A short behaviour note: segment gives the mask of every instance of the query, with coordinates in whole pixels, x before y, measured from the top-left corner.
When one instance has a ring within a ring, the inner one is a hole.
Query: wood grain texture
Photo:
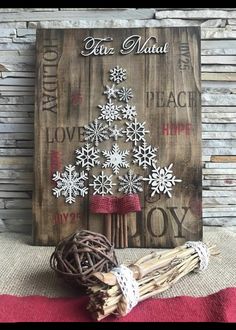
[[[192,27],[183,28],[147,28],[125,29],[60,29],[38,30],[36,49],[37,57],[36,74],[37,78],[36,91],[35,124],[35,188],[33,202],[33,211],[34,243],[38,245],[53,245],[76,229],[88,228],[93,231],[104,232],[104,215],[90,215],[89,210],[89,199],[93,191],[89,188],[89,196],[76,198],[76,203],[67,204],[63,197],[55,198],[52,194],[53,183],[51,179],[51,154],[56,151],[60,155],[61,171],[65,165],[75,164],[75,150],[85,144],[81,135],[68,136],[68,132],[88,124],[100,115],[98,105],[104,104],[106,100],[103,94],[105,86],[109,83],[109,70],[117,65],[127,69],[127,80],[118,87],[125,86],[132,88],[134,96],[131,103],[136,106],[138,122],[146,122],[145,128],[151,132],[145,137],[149,145],[158,148],[158,166],[167,167],[173,162],[173,175],[182,180],[173,187],[171,199],[166,194],[151,196],[151,192],[146,181],[144,187],[144,192],[139,194],[143,212],[127,214],[126,221],[128,225],[128,247],[171,247],[182,244],[185,240],[197,240],[202,238],[201,199],[201,121],[200,98],[200,28]],[[98,38],[113,37],[112,48],[119,50],[123,41],[131,35],[141,35],[142,44],[149,36],[158,35],[158,45],[169,43],[169,51],[165,54],[136,54],[132,52],[123,56],[117,51],[111,56],[93,56],[85,57],[80,54],[82,42],[88,35]],[[56,86],[52,93],[51,108],[45,101],[45,80],[45,72],[55,78]],[[130,168],[146,177],[150,174],[151,167],[145,171],[132,162],[129,156]],[[110,150],[114,142],[111,138],[99,144],[99,150]],[[120,138],[118,144],[121,150],[129,149],[132,153],[133,145]],[[93,176],[101,172],[101,165],[89,171],[90,184]],[[123,175],[128,171],[122,168],[118,175]],[[121,222],[119,216],[116,225],[120,228]],[[112,174],[112,169],[106,169],[106,174]],[[123,245],[125,240],[115,237]],[[114,123],[125,125],[125,120]],[[114,174],[114,182],[118,183],[117,178]],[[53,66],[49,67],[47,57]],[[76,218],[74,222],[70,221],[72,217]],[[117,195],[117,188],[112,192]],[[51,54],[46,53],[51,49]],[[183,63],[188,63],[187,68]]]

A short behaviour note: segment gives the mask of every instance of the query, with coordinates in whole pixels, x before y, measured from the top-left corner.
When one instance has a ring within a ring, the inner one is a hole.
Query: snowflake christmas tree
[[[83,198],[87,195],[113,196],[132,195],[137,194],[143,191],[144,184],[148,185],[151,197],[157,194],[164,194],[170,198],[173,197],[171,193],[176,183],[181,182],[181,179],[176,179],[172,170],[173,165],[172,163],[163,168],[158,165],[158,146],[149,145],[148,136],[150,132],[146,126],[145,121],[139,120],[139,112],[134,103],[135,96],[131,87],[124,85],[128,77],[127,69],[117,66],[109,70],[109,82],[104,87],[104,103],[97,105],[97,117],[91,122],[84,126],[84,136],[85,144],[75,149],[75,165],[68,164],[62,173],[56,172],[53,176],[52,180],[56,181],[56,186],[52,190],[56,198],[64,197],[66,203],[72,203],[76,202],[76,197]],[[108,140],[112,142],[108,148]],[[119,84],[124,84],[120,88]],[[78,172],[74,168],[78,167]]]

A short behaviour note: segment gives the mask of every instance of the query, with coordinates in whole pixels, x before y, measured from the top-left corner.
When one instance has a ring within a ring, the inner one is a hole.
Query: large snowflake
[[[133,120],[136,115],[137,115],[136,108],[135,106],[131,106],[128,104],[127,103],[125,107],[121,109],[122,113],[122,115],[124,119]]]
[[[110,127],[109,130],[111,132],[110,136],[112,139],[113,137],[116,142],[119,137],[123,137],[123,136],[122,132],[123,128],[117,128],[117,125],[114,125],[114,127]]]
[[[177,178],[172,174],[173,172],[171,169],[173,165],[173,163],[172,163],[167,167],[169,168],[165,167],[164,168],[158,167],[154,164],[153,165],[152,173],[150,174],[148,178],[144,178],[143,180],[148,182],[151,186],[152,193],[151,196],[162,193],[166,194],[170,197],[172,197],[170,190],[171,191],[172,190],[172,186],[174,186],[176,182],[180,182],[183,180],[179,179],[175,179]]]
[[[142,146],[135,147],[133,150],[134,154],[134,158],[136,158],[137,159],[133,160],[134,163],[138,163],[138,166],[142,166],[144,168],[142,169],[147,169],[147,166],[151,166],[152,164],[156,162],[155,156],[156,157],[157,148],[150,146],[152,145],[146,145],[148,144],[144,141]]]
[[[135,142],[134,143],[135,147],[138,141],[145,141],[145,137],[144,139],[146,133],[149,133],[149,130],[145,130],[144,126],[145,124],[145,122],[141,123],[137,122],[137,121],[136,117],[135,120],[133,122],[129,123],[126,122],[127,128],[126,126],[126,130],[123,131],[124,134],[125,132],[127,137],[126,142],[129,141]]]
[[[113,81],[118,84],[119,83],[126,79],[126,69],[124,69],[120,67],[118,65],[112,69],[110,69],[110,80]]]
[[[89,125],[85,125],[84,127],[85,131],[85,138],[86,142],[88,140],[95,143],[96,146],[98,146],[98,143],[103,141],[109,139],[107,128],[109,127],[107,125],[103,126],[103,124],[98,122],[97,118],[96,120],[95,118],[94,122],[90,123]]]
[[[119,90],[115,88],[115,87],[114,83],[110,88],[107,84],[106,87],[106,91],[105,89],[104,94],[106,94],[108,99],[113,98],[111,97],[116,98],[116,94]]]
[[[105,175],[103,171],[98,176],[94,175],[93,174],[94,182],[88,185],[91,186],[94,188],[94,195],[97,194],[104,195],[109,194],[113,194],[112,191],[112,186],[116,185],[116,183],[112,183],[112,175],[109,176]]]
[[[100,119],[105,119],[108,123],[110,127],[111,122],[115,121],[113,120],[121,119],[120,112],[119,114],[120,108],[123,106],[118,106],[113,103],[112,102],[110,98],[109,101],[104,105],[98,105],[98,106],[101,110],[101,115],[97,118]]]
[[[132,91],[132,89],[131,88],[123,87],[119,90],[118,89],[118,94],[117,92],[120,101],[123,101],[127,103],[133,96]]]
[[[100,158],[99,157],[99,155],[98,155],[100,151],[99,149],[96,149],[88,143],[87,143],[79,149],[76,150],[77,157],[76,155],[77,160],[76,165],[80,165],[81,163],[81,166],[86,168],[87,171],[89,171],[91,167],[94,167],[96,163],[98,166],[100,163],[100,161],[96,159]]]
[[[130,169],[128,172],[128,173],[123,176],[119,176],[120,184],[121,187],[117,190],[119,191],[123,191],[126,194],[134,194],[138,192],[142,192],[143,191],[142,186],[143,177],[133,173]]]
[[[54,194],[57,198],[60,196],[65,196],[66,198],[66,203],[70,204],[75,201],[75,196],[80,196],[84,197],[88,192],[88,188],[86,187],[85,186],[85,182],[88,178],[87,174],[83,172],[79,173],[75,171],[75,167],[70,164],[67,166],[65,166],[65,171],[61,173],[57,171],[57,172],[53,174],[53,179],[51,180],[56,181],[57,187],[53,188],[53,196]]]
[[[103,168],[106,168],[111,167],[114,173],[117,174],[119,173],[120,167],[124,168],[128,168],[129,166],[125,158],[129,153],[129,151],[127,150],[122,151],[120,150],[118,145],[116,144],[114,144],[111,151],[105,151],[107,150],[102,151],[102,153],[106,158],[107,160],[102,165]]]

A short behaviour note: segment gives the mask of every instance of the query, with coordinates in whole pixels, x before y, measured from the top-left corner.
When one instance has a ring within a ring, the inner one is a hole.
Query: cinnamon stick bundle
[[[199,267],[200,257],[194,248],[184,245],[162,252],[153,252],[141,258],[127,267],[132,271],[134,279],[137,280],[139,295],[139,302],[144,300],[168,289],[181,278]],[[98,272],[93,274],[97,279],[98,284],[88,288],[88,292],[90,300],[87,309],[91,314],[92,318],[99,321],[111,314],[122,316],[127,313],[127,301],[123,295],[115,275],[111,272],[105,273]],[[210,255],[214,255],[219,254],[215,246],[208,245],[208,250]]]

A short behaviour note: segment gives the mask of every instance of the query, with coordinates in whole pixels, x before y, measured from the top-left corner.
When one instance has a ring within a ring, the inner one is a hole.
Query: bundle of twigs
[[[168,289],[181,278],[194,270],[198,269],[200,260],[199,255],[194,248],[184,245],[162,252],[153,252],[145,256],[128,266],[137,282],[138,286],[139,296],[138,303]],[[98,284],[88,288],[88,292],[90,300],[87,308],[94,319],[99,321],[111,314],[114,314],[122,316],[127,314],[127,301],[122,292],[115,275],[111,272],[105,273],[98,272],[93,274],[98,279]],[[209,254],[214,255],[219,253],[214,246],[207,245]]]

